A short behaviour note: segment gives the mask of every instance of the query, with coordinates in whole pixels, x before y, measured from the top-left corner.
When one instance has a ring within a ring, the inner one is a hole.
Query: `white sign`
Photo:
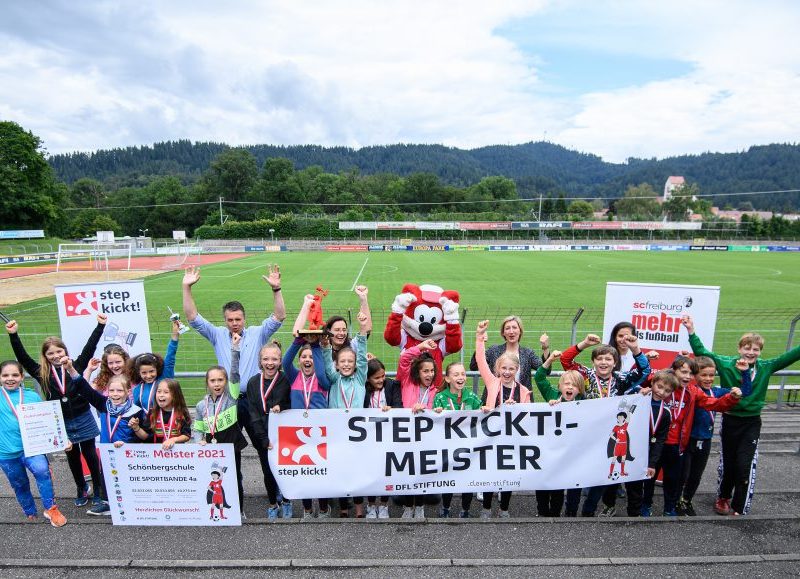
[[[63,450],[67,447],[68,440],[60,400],[43,402],[19,405],[18,410],[20,430],[23,444],[24,453],[26,457],[50,453]]]
[[[77,357],[96,323],[96,314],[101,313],[108,315],[108,322],[95,354],[99,358],[102,354],[103,348],[111,344],[118,344],[132,356],[139,353],[152,351],[148,322],[147,309],[143,284],[141,280],[55,286],[55,292],[61,329],[61,333],[72,357]]]
[[[654,369],[668,368],[681,350],[690,350],[687,331],[681,326],[681,317],[688,314],[694,318],[696,332],[708,349],[712,349],[719,301],[719,286],[701,286],[607,282],[604,321],[602,341],[609,343],[612,328],[619,322],[629,322],[636,326],[641,348],[645,351],[655,350],[660,353],[659,358],[650,362]]]
[[[237,475],[233,444],[198,445],[194,444],[178,444],[170,450],[163,450],[160,444],[126,444],[117,449],[111,444],[99,444],[102,467],[114,525],[175,526],[240,526],[241,522],[238,494]]]
[[[440,414],[429,411],[414,415],[409,410],[333,409],[308,411],[291,410],[270,416],[269,435],[274,447],[269,452],[270,465],[284,496],[295,499],[328,496],[347,496],[567,489],[644,479],[648,461],[650,398],[638,395],[565,403],[552,407],[547,404],[509,404],[487,414],[480,411],[447,411]],[[627,440],[620,447],[611,437]],[[622,430],[626,435],[616,436]]]

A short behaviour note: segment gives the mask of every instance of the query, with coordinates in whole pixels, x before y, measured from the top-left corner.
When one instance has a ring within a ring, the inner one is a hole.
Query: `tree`
[[[577,200],[570,203],[567,210],[571,221],[584,221],[591,220],[594,212],[594,208],[591,203],[581,200]]]
[[[658,200],[658,196],[651,186],[647,183],[643,183],[638,186],[629,186],[622,198],[617,200],[614,204],[614,208],[616,215],[622,219],[637,221],[646,221],[658,219],[662,212],[662,208]]]
[[[245,149],[237,148],[224,151],[216,157],[202,178],[198,186],[202,191],[201,196],[204,200],[215,201],[222,197],[225,201],[240,202],[250,199],[258,178],[258,170],[256,160],[252,153]],[[225,206],[224,212],[230,213],[234,218],[246,218],[251,211],[245,206],[237,204],[230,204]]]
[[[663,205],[663,210],[669,221],[687,221],[693,212],[699,190],[696,184],[687,185],[683,184],[672,191],[670,198],[665,201]]]
[[[97,209],[91,208],[80,210],[73,219],[70,233],[72,237],[78,238],[87,237],[95,235],[97,231],[114,231],[116,235],[121,232],[121,227],[114,219],[107,215],[101,214]]]
[[[83,178],[74,182],[70,189],[70,199],[73,205],[78,208],[101,207],[107,195],[105,190],[103,184],[96,180],[88,178]]]
[[[48,229],[64,219],[63,207],[67,204],[64,195],[65,189],[58,186],[51,169],[46,160],[40,139],[14,122],[2,121],[0,125],[0,219],[5,229],[15,228]]]

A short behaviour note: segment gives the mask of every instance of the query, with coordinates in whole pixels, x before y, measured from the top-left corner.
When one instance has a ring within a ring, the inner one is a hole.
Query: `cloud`
[[[97,149],[184,138],[242,144],[266,143],[364,146],[400,142],[424,142],[466,147],[547,139],[613,160],[715,150],[737,150],[752,144],[796,139],[800,123],[792,95],[797,94],[800,48],[793,38],[800,10],[788,2],[663,3],[520,0],[491,3],[482,0],[406,1],[242,1],[223,6],[208,0],[88,2],[9,0],[0,27],[0,118],[15,120],[42,138],[50,152]],[[567,93],[554,84],[558,71],[547,68],[579,55],[613,55],[609,63],[688,63],[647,78],[621,74],[612,83],[578,86]],[[567,57],[547,59],[561,48]]]

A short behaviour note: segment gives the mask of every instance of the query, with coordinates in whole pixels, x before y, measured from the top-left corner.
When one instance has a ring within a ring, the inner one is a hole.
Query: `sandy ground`
[[[111,271],[107,272],[85,271],[55,272],[0,280],[0,307],[44,297],[52,296],[56,285],[68,284],[91,283],[106,281],[117,281],[141,278],[158,274],[165,273],[164,270],[139,270],[135,271]]]

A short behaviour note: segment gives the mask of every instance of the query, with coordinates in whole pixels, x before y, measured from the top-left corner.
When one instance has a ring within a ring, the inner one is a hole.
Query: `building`
[[[670,197],[672,192],[676,189],[685,185],[685,178],[682,176],[669,176],[665,184],[664,189],[663,201],[667,201]]]

